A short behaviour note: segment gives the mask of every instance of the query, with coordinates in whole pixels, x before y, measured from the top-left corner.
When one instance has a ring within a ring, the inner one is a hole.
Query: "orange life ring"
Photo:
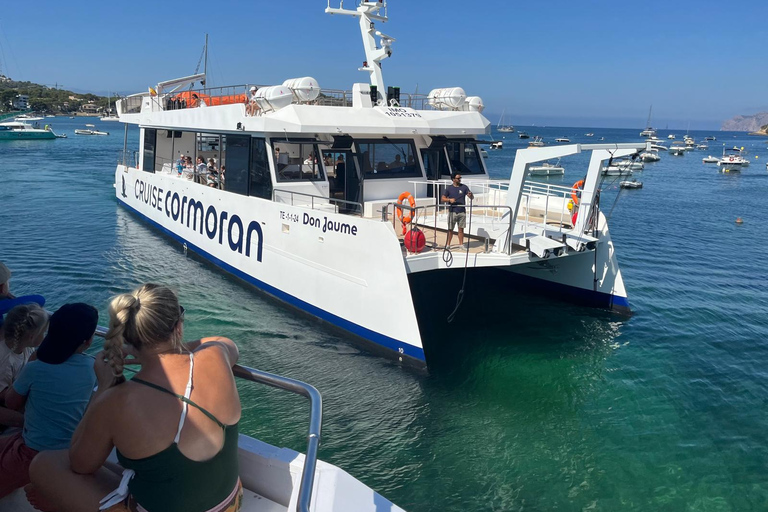
[[[579,198],[578,193],[580,193],[584,186],[584,180],[580,180],[573,184],[572,188],[571,197],[575,206],[579,204]]]
[[[395,211],[396,215],[403,225],[403,229],[405,234],[405,225],[410,223],[412,220],[411,214],[405,215],[404,216],[402,208],[396,206]],[[411,208],[415,208],[416,203],[414,198],[410,192],[404,191],[406,192],[401,193],[396,203],[398,205],[402,205],[405,199],[407,199]]]

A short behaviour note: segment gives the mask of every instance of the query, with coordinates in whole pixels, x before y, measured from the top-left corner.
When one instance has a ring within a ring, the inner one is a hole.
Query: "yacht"
[[[559,158],[556,163],[546,162],[542,162],[536,165],[531,165],[528,167],[529,175],[532,176],[551,176],[562,175],[565,173],[565,169],[560,163]]]
[[[515,130],[513,126],[504,124],[504,115],[505,111],[503,110],[496,128],[497,128],[497,131],[502,132],[509,133],[513,133]]]
[[[649,138],[658,136],[655,129],[651,127],[652,106],[651,104],[649,111],[648,119],[646,124],[646,128],[640,132],[640,136]]]
[[[724,149],[722,157],[719,160],[717,164],[721,172],[737,172],[742,170],[742,168],[748,166],[749,162],[743,157],[743,149],[741,148],[736,147],[729,149]]]
[[[119,122],[119,117],[115,113],[111,106],[112,104],[111,97],[111,93],[108,97],[108,101],[107,116],[101,117],[99,121],[108,122]]]
[[[656,162],[661,160],[659,155],[658,150],[651,149],[651,150],[640,153],[639,157],[642,161],[647,163],[650,162]]]
[[[44,128],[40,128],[39,125],[33,125],[27,122],[14,121],[0,122],[0,140],[30,140],[53,139],[58,138],[51,128],[47,124]]]
[[[385,86],[381,62],[392,55],[393,37],[376,32],[375,24],[386,21],[386,2],[359,2],[355,9],[326,7],[325,13],[358,18],[367,64],[360,69],[370,80],[353,84],[351,91],[324,89],[311,77],[289,78],[280,84],[260,84],[253,104],[245,105],[251,85],[214,88],[202,86],[206,73],[160,81],[152,89],[117,100],[117,112],[128,136],[128,125],[138,125],[138,152],[132,153],[126,143],[113,177],[117,203],[171,237],[173,245],[195,253],[261,291],[350,334],[353,339],[400,364],[427,369],[431,351],[441,350],[439,329],[456,310],[456,294],[463,296],[462,313],[479,323],[495,321],[481,305],[490,292],[502,300],[525,288],[553,292],[556,297],[627,314],[631,309],[607,221],[598,201],[602,163],[647,149],[646,143],[575,144],[518,150],[508,179],[491,179],[478,149],[479,138],[487,134],[491,123],[482,115],[483,101],[458,87],[434,88],[428,95],[400,94],[399,88]],[[578,195],[572,188],[526,181],[529,165],[577,153],[589,161]],[[438,199],[456,171],[475,196],[468,204],[465,247],[448,246],[448,211]],[[215,158],[227,170],[219,187],[200,184],[195,176],[177,172],[173,164],[180,154]],[[463,292],[456,272],[466,272],[466,279],[483,297]],[[194,94],[201,102],[178,109],[181,100]],[[568,210],[575,202],[577,216]]]
[[[685,143],[681,141],[674,141],[669,149],[670,153],[675,156],[683,156],[687,149]]]
[[[45,118],[41,116],[37,116],[31,115],[23,114],[15,117],[15,121],[20,122],[27,122],[25,123],[40,121],[44,119]]]

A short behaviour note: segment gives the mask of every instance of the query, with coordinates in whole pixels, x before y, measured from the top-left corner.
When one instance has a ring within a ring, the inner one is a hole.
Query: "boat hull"
[[[390,223],[288,205],[252,197],[241,196],[196,184],[170,175],[155,174],[119,166],[116,172],[116,197],[121,204],[175,240],[183,247],[286,304],[348,333],[367,346],[406,365],[425,369],[426,363],[419,330],[410,297],[410,291],[400,244]]]
[[[51,131],[44,130],[36,131],[25,130],[23,131],[0,131],[0,140],[51,140],[56,138],[55,134]]]

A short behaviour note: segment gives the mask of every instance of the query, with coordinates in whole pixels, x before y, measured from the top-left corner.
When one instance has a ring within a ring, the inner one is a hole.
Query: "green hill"
[[[13,111],[11,103],[14,98],[20,94],[29,96],[29,105],[31,110],[38,112],[53,113],[72,113],[80,111],[84,105],[92,104],[103,109],[109,108],[108,103],[108,98],[91,94],[79,94],[66,90],[33,83],[16,81],[0,75],[0,112]]]

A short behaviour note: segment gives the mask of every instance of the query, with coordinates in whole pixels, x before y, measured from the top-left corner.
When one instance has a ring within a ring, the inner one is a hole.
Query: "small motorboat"
[[[620,188],[625,189],[639,189],[643,187],[643,183],[638,181],[635,179],[631,180],[625,180],[620,182]]]
[[[494,141],[493,143],[492,141],[489,147],[490,149],[494,150],[499,149],[497,150],[503,149],[503,141]]]
[[[621,160],[616,160],[612,162],[612,166],[613,165],[620,168],[635,170],[643,170],[645,165],[641,162],[635,161],[628,159],[619,159]]]
[[[669,134],[667,138],[670,139],[674,139],[677,137],[673,134]]]
[[[586,133],[585,136],[588,137],[593,137],[594,135],[594,133]]]
[[[701,143],[696,146],[698,150],[699,149],[708,149],[708,144],[704,143]]]
[[[675,141],[669,148],[670,153],[675,156],[683,156],[687,149],[684,143],[680,141]]]
[[[617,176],[632,175],[633,171],[630,169],[618,167],[614,165],[603,167],[601,174],[604,176]]]
[[[565,171],[564,167],[560,165],[559,159],[556,163],[546,162],[541,163],[536,165],[529,165],[528,170],[530,176],[542,176],[563,175]]]
[[[67,135],[64,133],[60,134],[55,134],[56,138],[67,138]]]
[[[715,141],[716,139],[716,137],[714,136],[709,136],[705,137],[705,140],[710,141]]]
[[[661,151],[667,151],[668,149],[667,147],[662,144],[652,144],[651,147],[652,150]]]
[[[566,137],[560,137],[555,139],[555,141],[559,143],[570,143],[570,139],[569,139]]]
[[[82,135],[93,135],[93,130],[87,129],[75,129],[74,132],[75,134]]]
[[[642,152],[638,157],[644,162],[655,162],[661,160],[657,150],[653,150]]]
[[[702,162],[705,163],[717,163],[719,162],[719,158],[710,155],[702,159]]]
[[[518,137],[521,139],[527,139],[531,137],[526,133],[527,132],[522,131],[518,133]]]
[[[542,137],[538,136],[535,136],[533,140],[529,142],[529,147],[542,147],[546,145],[543,141]]]

